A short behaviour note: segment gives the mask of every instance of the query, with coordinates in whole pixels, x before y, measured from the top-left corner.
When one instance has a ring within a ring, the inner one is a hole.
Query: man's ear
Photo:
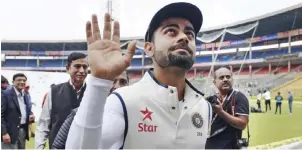
[[[67,64],[66,67],[66,71],[69,72],[70,65]]]
[[[145,52],[148,57],[153,57],[154,54],[153,45],[154,47],[153,43],[149,42],[145,42],[144,46],[144,50]]]

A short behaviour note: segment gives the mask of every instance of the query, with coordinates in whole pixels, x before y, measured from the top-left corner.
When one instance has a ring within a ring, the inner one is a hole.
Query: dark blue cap
[[[172,3],[161,8],[153,17],[150,23],[147,31],[145,37],[145,42],[151,42],[152,36],[153,36],[153,32],[159,27],[163,20],[174,17],[179,18],[183,18],[188,20],[188,21],[192,23],[196,36],[199,31],[202,25],[203,19],[202,13],[198,7],[192,4],[184,2],[180,2],[176,3]]]

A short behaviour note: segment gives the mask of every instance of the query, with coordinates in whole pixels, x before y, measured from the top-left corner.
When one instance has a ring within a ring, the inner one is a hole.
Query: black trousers
[[[281,104],[283,103],[276,103],[276,107],[275,114],[277,113],[278,106],[279,108],[279,112],[281,115]]]
[[[261,110],[261,101],[259,100],[257,100],[258,109]]]
[[[266,111],[267,113],[267,111],[268,106],[270,111],[271,109],[271,101],[269,100],[265,100]]]

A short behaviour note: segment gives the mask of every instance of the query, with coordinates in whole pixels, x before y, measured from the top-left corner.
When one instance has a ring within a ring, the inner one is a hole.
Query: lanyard
[[[222,102],[222,106],[223,106],[225,101],[229,101],[229,100],[233,94],[235,90],[233,90],[230,95],[226,98],[224,98],[224,100]],[[215,114],[215,116],[212,121],[211,126],[216,119],[217,117],[217,114]]]
[[[225,101],[229,101],[233,94],[235,90],[232,90],[231,94],[226,98],[225,97],[222,103],[222,108],[223,106]],[[211,127],[212,126],[218,115],[216,113],[215,116],[212,121],[211,123]],[[208,133],[209,136],[211,133],[211,128],[209,128]],[[234,111],[233,108],[232,106],[232,111]]]

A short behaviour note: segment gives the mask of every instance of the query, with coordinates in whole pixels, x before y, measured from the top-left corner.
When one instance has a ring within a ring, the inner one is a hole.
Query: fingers
[[[86,35],[87,43],[90,44],[93,42],[92,32],[91,23],[89,20],[86,24]]]
[[[99,27],[98,20],[97,16],[94,14],[92,16],[92,33],[95,41],[96,40],[100,40],[101,38],[100,31]]]
[[[135,41],[131,41],[128,45],[125,57],[125,61],[129,66],[130,64],[136,49],[136,41],[134,40]]]
[[[113,36],[112,40],[118,43],[120,43],[120,27],[119,22],[115,21],[114,24]]]
[[[111,39],[111,18],[109,13],[107,13],[105,14],[104,25],[103,38],[109,40]]]

